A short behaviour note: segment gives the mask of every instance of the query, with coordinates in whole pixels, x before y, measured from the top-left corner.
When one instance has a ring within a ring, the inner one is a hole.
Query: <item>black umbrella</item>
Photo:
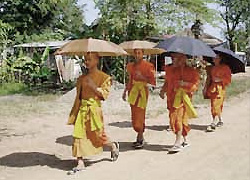
[[[207,45],[201,41],[200,40],[189,37],[188,37],[175,36],[160,42],[156,47],[156,48],[160,48],[164,49],[168,52],[182,53],[187,55],[194,56],[214,57],[216,56],[216,55],[212,49]]]
[[[235,74],[233,73],[245,72],[245,64],[242,58],[236,54],[232,51],[221,46],[219,46],[212,49],[216,52],[215,53],[221,54],[222,56],[222,62],[226,64],[230,67],[232,73]]]

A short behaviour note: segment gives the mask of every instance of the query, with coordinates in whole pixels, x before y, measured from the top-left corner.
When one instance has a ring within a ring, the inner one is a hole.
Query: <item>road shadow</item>
[[[68,136],[63,136],[56,139],[56,143],[65,145],[70,146],[72,146],[73,142],[73,136],[71,135],[66,135]]]
[[[147,129],[155,131],[164,131],[169,130],[170,126],[169,128],[169,125],[154,125],[150,126],[146,126],[146,130]]]
[[[208,125],[202,125],[194,124],[190,124],[191,130],[195,130],[202,131],[206,132],[207,126]]]
[[[113,161],[109,158],[101,158],[103,159],[93,160],[88,159],[84,160],[86,168],[87,167],[88,167],[98,163],[105,162],[111,162]]]
[[[74,167],[77,165],[75,160],[74,159],[68,160],[62,160],[54,155],[42,153],[40,152],[16,152],[18,153],[14,153],[1,157],[0,160],[0,166],[5,166],[10,167],[21,168],[35,166],[47,166],[54,169],[57,169],[65,171],[69,171]],[[94,164],[106,161],[107,162],[111,162],[111,159],[107,158],[103,158],[103,159],[96,160],[92,160],[88,159],[84,160],[87,167],[90,166],[94,165]]]
[[[143,150],[152,151],[169,151],[167,150],[173,146],[170,145],[166,145],[150,144],[146,143],[144,146]],[[131,145],[133,145],[132,142],[119,142],[120,146],[120,152],[135,151],[137,151],[137,149],[136,149]],[[138,150],[140,150],[139,148]]]
[[[0,160],[0,165],[3,166],[21,168],[25,167],[38,166],[48,166],[52,168],[62,170],[67,171],[71,169],[75,166],[75,161],[73,160],[62,160],[54,155],[42,153],[40,152],[17,152],[1,157]]]
[[[107,124],[110,126],[122,128],[132,128],[132,123],[129,121],[124,121],[120,122],[114,122]]]
[[[162,145],[152,144],[148,144],[146,143],[143,149],[145,150],[152,151],[168,151],[166,150],[172,146],[169,145]],[[66,145],[71,146],[73,141],[73,137],[70,135],[66,136],[60,137],[56,139],[56,143],[62,144]],[[119,142],[120,146],[120,152],[132,151],[136,150],[132,147],[132,142]],[[104,151],[109,151],[111,150],[107,147],[104,147]],[[163,126],[164,128],[167,126]],[[102,160],[103,161],[106,159]]]
[[[110,126],[121,128],[132,128],[132,125],[130,121],[124,121],[122,122],[115,122],[107,124]],[[163,131],[169,129],[169,126],[167,125],[154,125],[152,126],[146,126],[146,129],[148,129],[156,131]]]

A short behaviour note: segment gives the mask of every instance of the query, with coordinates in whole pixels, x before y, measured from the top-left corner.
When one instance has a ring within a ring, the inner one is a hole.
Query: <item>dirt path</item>
[[[249,135],[250,105],[249,101],[250,97],[250,92],[241,95],[226,103],[224,111],[224,116],[225,126],[214,133],[209,134],[204,132],[206,124],[210,123],[210,117],[209,108],[205,106],[198,107],[199,117],[191,122],[193,129],[190,134],[191,147],[178,154],[167,154],[167,148],[174,142],[174,135],[166,130],[168,120],[166,111],[161,115],[154,114],[155,109],[166,106],[164,101],[159,101],[159,103],[149,106],[150,110],[147,116],[147,126],[145,137],[148,143],[143,150],[132,150],[131,143],[134,139],[135,135],[130,125],[129,109],[127,104],[121,101],[119,93],[112,93],[110,100],[104,104],[107,130],[108,134],[121,143],[121,154],[118,162],[113,163],[108,160],[110,153],[106,151],[100,156],[87,160],[88,168],[86,172],[82,172],[74,176],[67,176],[65,172],[72,167],[74,162],[71,157],[71,146],[72,139],[70,135],[73,127],[65,125],[66,119],[72,103],[73,90],[72,92],[48,105],[48,109],[54,106],[55,110],[51,111],[47,114],[42,112],[26,117],[13,117],[11,116],[0,119],[1,126],[0,134],[3,138],[0,141],[0,180],[19,180],[23,179],[42,180],[84,179],[93,180],[144,180],[159,179],[178,180],[182,179],[189,180],[248,180],[250,176],[250,152]],[[115,108],[115,104],[119,104],[119,108]],[[113,115],[108,115],[112,112]],[[150,101],[156,101],[152,99]]]

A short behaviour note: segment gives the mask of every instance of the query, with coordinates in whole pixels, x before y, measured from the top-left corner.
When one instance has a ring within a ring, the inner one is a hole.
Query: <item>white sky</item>
[[[89,25],[98,17],[99,10],[95,8],[95,4],[93,0],[78,0],[78,3],[81,4],[86,4],[84,15],[85,17],[86,24]],[[206,24],[204,26],[204,31],[207,33],[219,38],[224,39],[221,28],[222,27],[224,26],[222,24],[218,25],[220,26],[220,28],[211,26],[212,25]],[[210,5],[210,7],[214,8],[218,8],[214,5]]]

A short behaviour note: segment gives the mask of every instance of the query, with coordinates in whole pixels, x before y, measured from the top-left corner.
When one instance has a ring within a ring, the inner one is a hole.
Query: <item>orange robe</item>
[[[139,79],[137,79],[136,74],[137,71],[139,71],[142,75],[148,79],[148,82],[144,82],[145,83],[149,83],[153,85],[157,84],[156,83],[155,78],[155,70],[153,64],[148,62],[144,60],[141,61],[137,63],[129,63],[127,66],[127,71],[129,75],[129,81],[127,85],[127,88],[130,94],[131,89],[133,88],[134,82],[134,81],[139,82],[143,82]],[[131,108],[131,113],[132,123],[133,129],[137,132],[143,132],[145,128],[145,118],[146,108],[144,108],[138,107],[138,104],[140,96],[139,94],[134,105],[130,104]],[[147,101],[149,92],[148,88],[145,84],[146,97]]]
[[[166,85],[165,89],[167,96],[167,106],[168,110],[171,110],[173,107],[174,98],[171,98],[175,96],[174,95],[173,83],[171,83],[173,72],[173,71],[175,67],[173,66],[166,66],[165,69],[165,81]]]
[[[211,99],[211,111],[213,118],[216,116],[220,116],[222,112],[224,99],[225,99],[226,92],[225,90],[226,86],[230,84],[231,82],[231,72],[230,68],[226,65],[220,65],[212,67],[210,77],[211,77],[211,81],[207,92],[208,97]],[[223,81],[219,82],[215,82],[216,77],[217,78],[219,78]]]
[[[176,91],[180,88],[183,88],[190,98],[191,100],[193,92],[197,90],[198,89],[199,79],[199,74],[197,70],[193,68],[189,67],[182,67],[184,68],[179,67],[175,67],[173,68],[172,69],[171,74],[168,81],[170,82],[168,84],[169,88],[168,97],[169,105],[169,109],[170,125],[175,134],[176,133],[180,131],[182,131],[182,136],[187,136],[187,135],[190,130],[190,128],[188,122],[188,116],[184,104],[178,108],[173,107],[173,103],[175,98]],[[182,80],[189,83],[188,85],[181,87],[180,86],[178,82]]]
[[[75,131],[77,121],[82,121],[83,126],[83,131],[81,132],[83,137],[79,138],[80,137],[75,137],[75,134],[73,134],[74,140],[72,149],[72,153],[74,157],[84,157],[94,155],[102,152],[103,148],[103,145],[107,144],[109,141],[103,128],[93,131],[91,128],[91,113],[89,105],[87,106],[88,110],[85,117],[81,115],[80,112],[84,105],[83,105],[82,101],[91,99],[95,101],[99,106],[94,108],[97,116],[101,119],[101,123],[103,124],[103,118],[101,105],[101,101],[106,99],[110,91],[111,85],[111,77],[99,70],[98,71],[87,75],[83,75],[78,78],[76,88],[77,86],[77,93],[74,104],[71,111],[68,122],[69,125],[74,125],[74,133]],[[90,77],[97,86],[101,96],[97,94],[90,88],[86,82],[86,78]]]

